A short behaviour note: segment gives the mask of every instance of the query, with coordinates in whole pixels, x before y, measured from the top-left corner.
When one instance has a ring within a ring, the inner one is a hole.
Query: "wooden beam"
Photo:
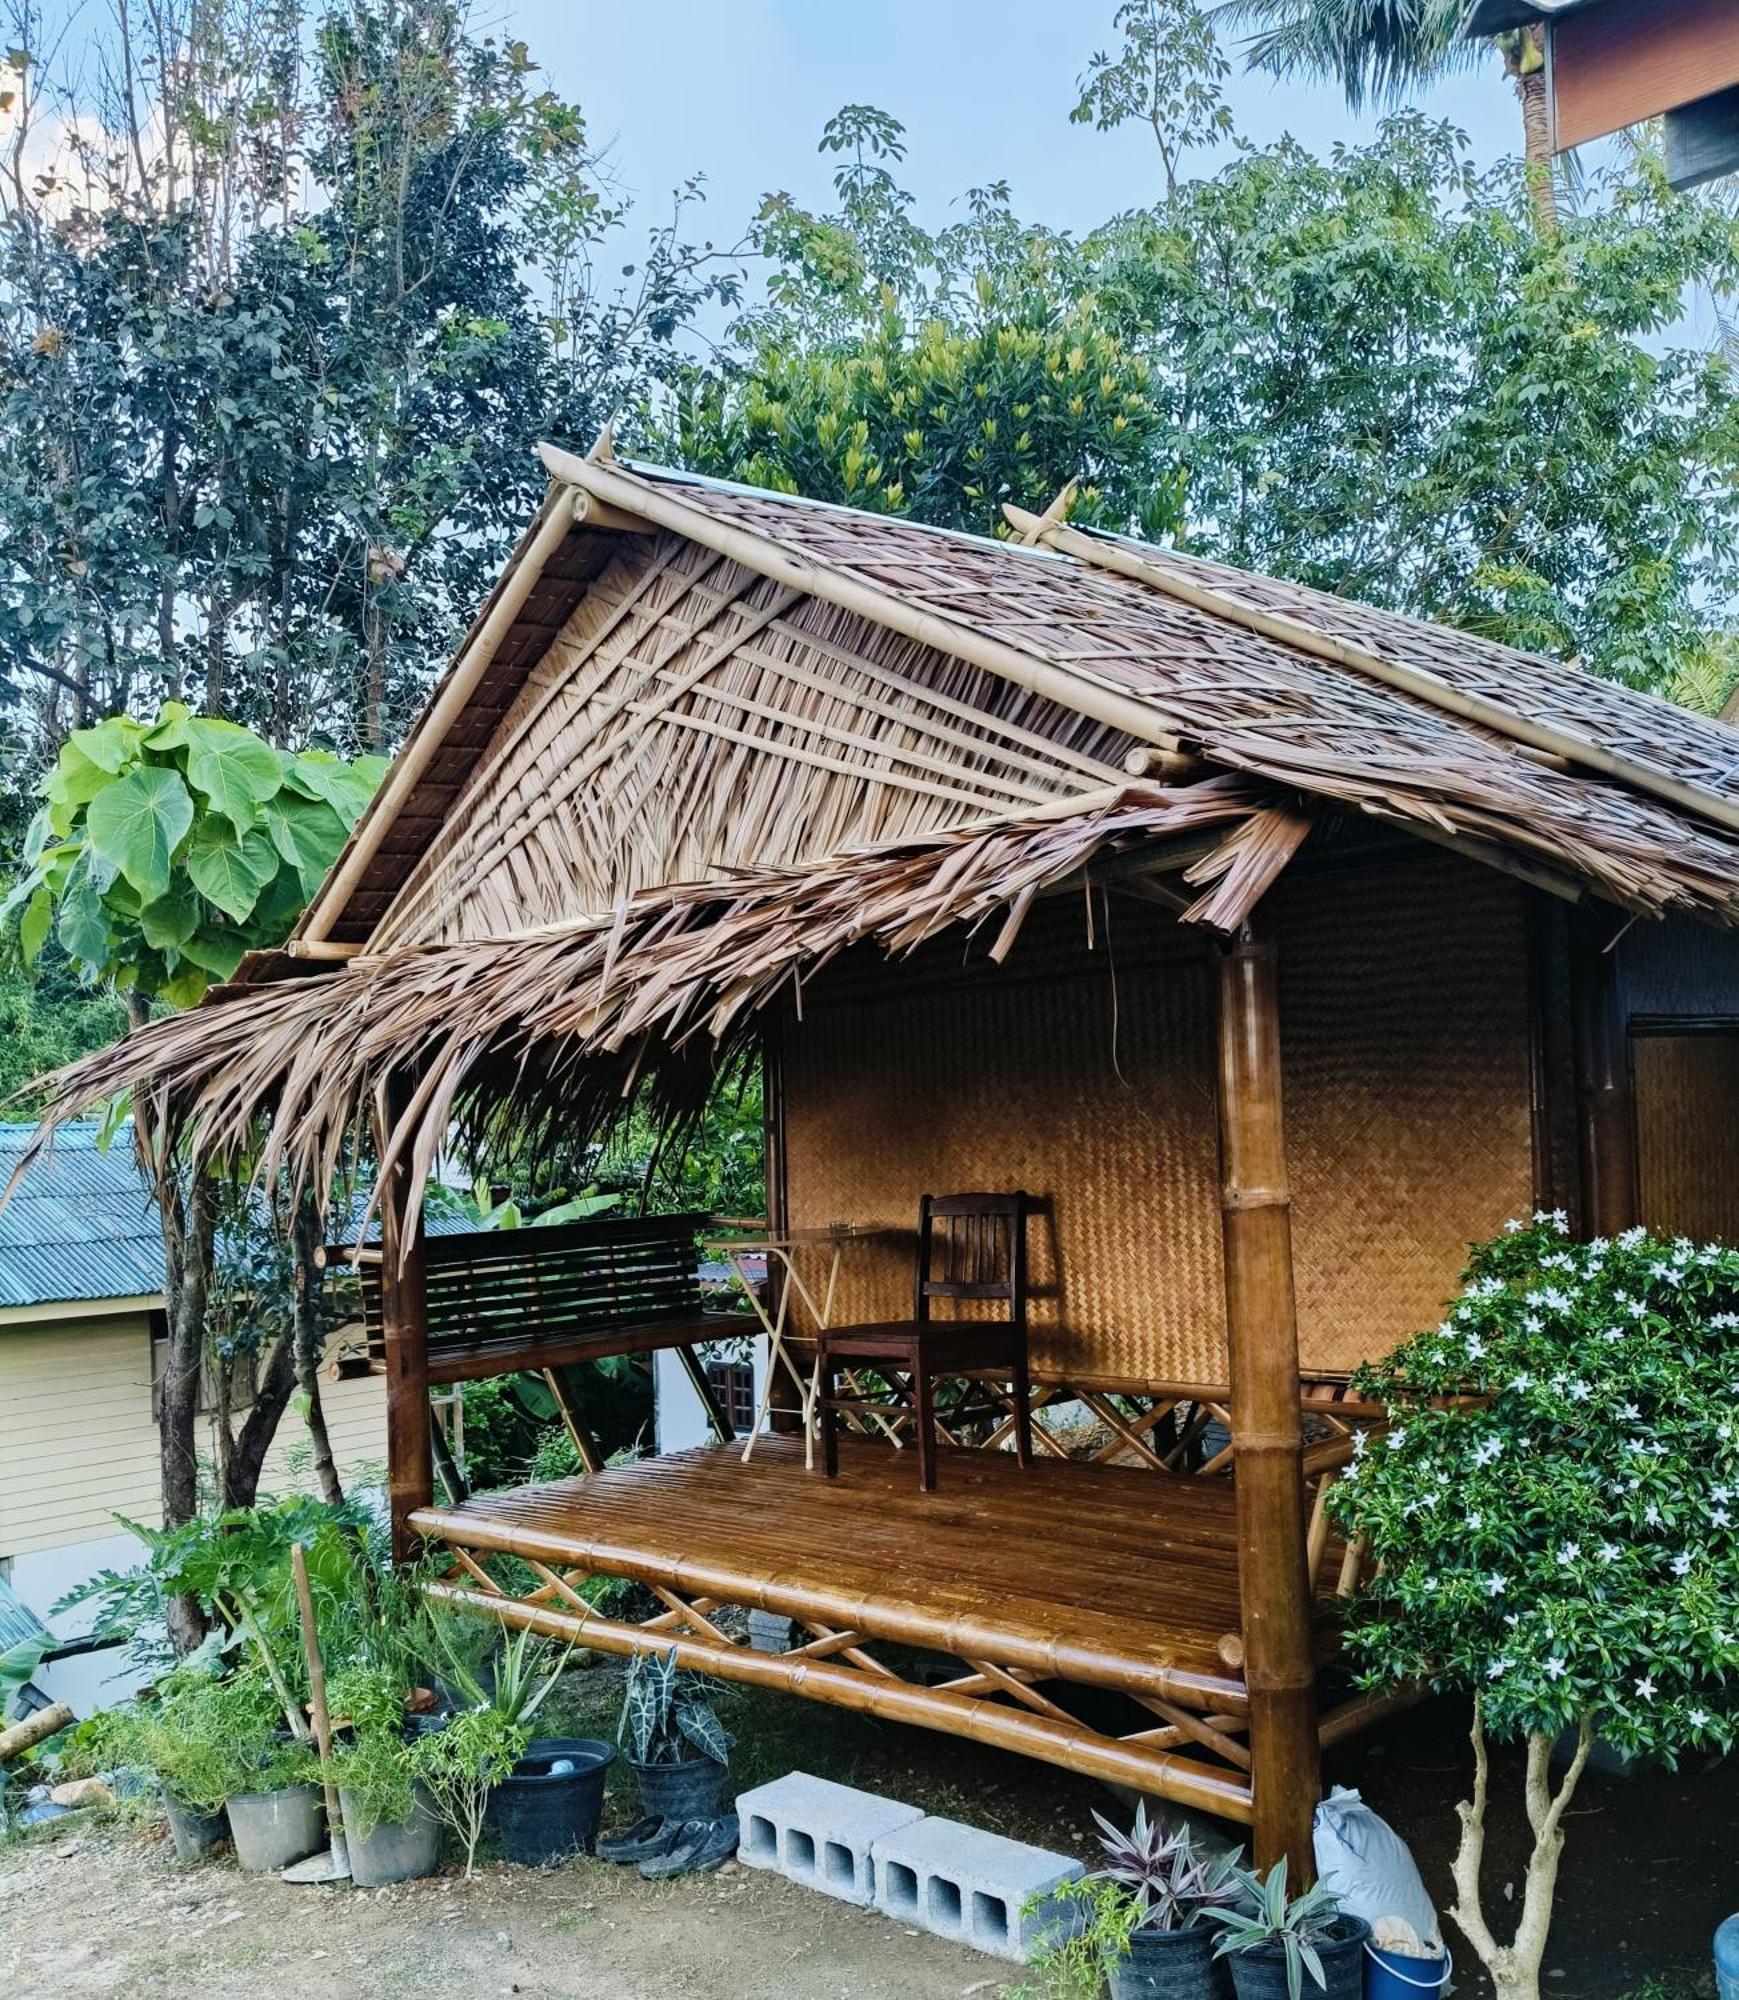
[[[704,1366],[692,1345],[684,1344],[673,1349],[702,1405],[709,1426],[718,1442],[731,1442],[735,1436],[734,1428],[718,1400]]]
[[[433,1456],[426,1304],[425,1244],[421,1213],[408,1211],[409,1160],[407,1147],[391,1169],[380,1206],[382,1225],[382,1317],[387,1379],[387,1456],[393,1556],[401,1564],[414,1560],[419,1540],[408,1522],[417,1509],[431,1505],[433,1494]],[[408,1091],[402,1084],[389,1085],[385,1115],[377,1123],[377,1145],[381,1146],[403,1110]]]
[[[1580,1227],[1585,1236],[1615,1236],[1640,1220],[1634,1103],[1627,1024],[1619,979],[1616,939],[1622,920],[1596,906],[1572,912],[1570,947],[1571,1012],[1575,1070],[1581,1194]]]
[[[1311,1828],[1320,1782],[1299,1396],[1299,1369],[1283,1112],[1275,953],[1245,926],[1225,950],[1220,966],[1219,1097],[1224,1267],[1244,1672],[1249,1694],[1255,1864],[1263,1870],[1284,1856],[1298,1884],[1314,1879]]]

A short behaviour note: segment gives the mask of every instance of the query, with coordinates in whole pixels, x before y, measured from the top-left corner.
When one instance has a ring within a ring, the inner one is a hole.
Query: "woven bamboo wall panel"
[[[786,1139],[791,1223],[802,1228],[849,1220],[911,1224],[920,1193],[1023,1186],[1052,1205],[1033,1229],[1035,1368],[1085,1383],[1225,1380],[1214,1098],[1214,975],[1206,947],[1149,906],[1113,895],[1092,952],[1078,901],[1039,910],[1005,969],[929,950],[901,967],[853,956],[813,984],[785,1038]],[[1343,1371],[1439,1317],[1471,1241],[1532,1206],[1532,1168],[1525,937],[1516,885],[1468,863],[1434,861],[1297,878],[1270,899],[1282,964],[1283,1035],[1302,1363],[1311,1372]],[[845,1249],[835,1323],[909,1314],[912,1238],[908,1234]]]
[[[1030,1225],[1034,1368],[1083,1383],[1217,1379],[1224,1373],[1213,1071],[1213,975],[1205,944],[1150,907],[1119,896],[1096,910],[1097,949],[1088,951],[1084,905],[1076,899],[1037,910],[1003,971],[930,950],[899,967],[852,957],[811,986],[784,1040],[789,1219],[800,1228],[844,1220],[898,1223],[901,1235],[845,1249],[834,1323],[909,1316],[916,1207],[921,1193],[1024,1187],[1049,1205]],[[812,1279],[826,1253],[807,1252]]]
[[[1351,869],[1289,878],[1271,897],[1271,920],[1279,951],[1282,1031],[1301,1357],[1309,1370],[1346,1369],[1440,1319],[1470,1244],[1532,1208],[1532,1129],[1524,893],[1513,880],[1472,864],[1446,858],[1419,864]]]
[[[1739,1241],[1739,1033],[1638,1035],[1631,1044],[1636,1110],[1639,1194],[1642,1220],[1655,1232],[1730,1243]]]

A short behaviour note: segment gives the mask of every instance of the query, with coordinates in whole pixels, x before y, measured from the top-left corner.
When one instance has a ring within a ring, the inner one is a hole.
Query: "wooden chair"
[[[838,1413],[887,1411],[888,1404],[838,1396],[839,1370],[871,1369],[887,1378],[914,1420],[921,1491],[933,1491],[936,1483],[936,1428],[933,1383],[939,1378],[1005,1373],[1012,1382],[1016,1457],[1023,1468],[1031,1463],[1028,1355],[1026,1233],[1029,1196],[1019,1192],[924,1196],[920,1204],[914,1314],[910,1321],[823,1329],[817,1337],[824,1475],[838,1476]],[[1006,1301],[1006,1320],[932,1319],[932,1300]]]

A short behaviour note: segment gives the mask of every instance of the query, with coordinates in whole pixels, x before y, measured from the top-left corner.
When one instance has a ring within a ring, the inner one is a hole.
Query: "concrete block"
[[[747,1622],[749,1643],[754,1650],[772,1654],[782,1653],[790,1650],[793,1620],[770,1611],[758,1608],[749,1610]]]
[[[1023,1963],[1061,1931],[1079,1926],[1081,1912],[1069,1904],[1050,1901],[1053,1893],[1085,1872],[1074,1859],[949,1820],[928,1816],[878,1837],[872,1852],[876,1907],[888,1916],[998,1957]],[[1031,1915],[1022,1912],[1033,1901]]]
[[[780,1779],[739,1795],[736,1803],[742,1835],[738,1859],[747,1864],[777,1871],[793,1881],[863,1908],[876,1901],[871,1854],[876,1840],[924,1817],[917,1808],[796,1771]]]

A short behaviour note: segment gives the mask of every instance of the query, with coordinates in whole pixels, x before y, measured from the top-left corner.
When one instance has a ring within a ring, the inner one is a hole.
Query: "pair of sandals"
[[[716,1817],[679,1820],[650,1815],[638,1821],[626,1833],[601,1840],[596,1848],[600,1857],[622,1865],[636,1865],[643,1879],[661,1880],[717,1868],[738,1851],[740,1823],[734,1810]]]

